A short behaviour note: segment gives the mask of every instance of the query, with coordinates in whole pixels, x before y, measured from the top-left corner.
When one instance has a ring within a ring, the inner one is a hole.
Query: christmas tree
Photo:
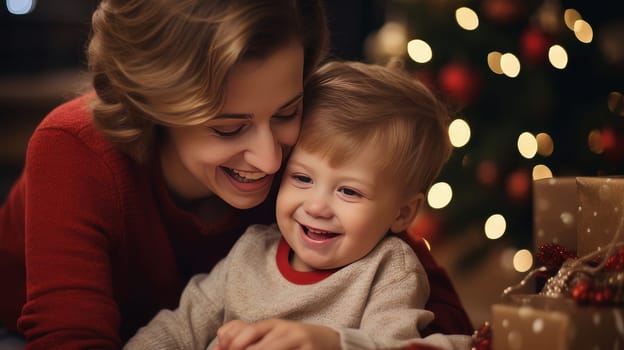
[[[434,240],[441,231],[448,239],[472,229],[483,231],[483,240],[479,247],[466,252],[461,265],[469,268],[496,240],[517,249],[532,250],[532,180],[546,177],[612,175],[622,175],[624,168],[624,100],[622,96],[624,77],[624,19],[620,1],[489,0],[467,1],[427,0],[393,0],[386,3],[386,21],[380,29],[369,37],[366,46],[367,60],[382,64],[394,57],[402,57],[409,71],[428,85],[449,103],[454,121],[449,133],[455,147],[452,157],[432,190],[441,190],[442,198],[429,196],[429,208],[415,222],[410,232]]]

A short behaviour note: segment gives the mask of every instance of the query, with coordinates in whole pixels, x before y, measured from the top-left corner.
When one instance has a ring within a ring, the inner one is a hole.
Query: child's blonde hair
[[[320,152],[336,165],[355,156],[369,145],[374,145],[380,152],[377,166],[396,176],[388,181],[398,181],[407,196],[424,192],[433,182],[450,156],[451,148],[448,136],[448,112],[444,105],[421,83],[399,68],[392,68],[354,62],[342,62],[334,61],[321,66],[309,79],[305,88],[303,125],[297,146],[309,151]]]
[[[150,158],[158,141],[155,125],[197,125],[213,117],[223,107],[226,78],[234,66],[242,61],[265,58],[294,39],[300,41],[304,48],[304,78],[317,67],[328,49],[328,31],[324,11],[320,0],[220,0],[203,1],[197,0],[102,0],[92,19],[92,36],[88,49],[88,62],[97,96],[92,105],[95,123],[102,132],[131,156],[140,161]]]

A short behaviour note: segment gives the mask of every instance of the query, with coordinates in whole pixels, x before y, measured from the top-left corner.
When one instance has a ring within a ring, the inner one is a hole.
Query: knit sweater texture
[[[146,323],[163,307],[176,307],[181,292],[191,275],[209,270],[224,256],[249,224],[274,222],[273,200],[253,210],[244,211],[232,209],[219,214],[223,219],[208,225],[190,213],[175,206],[167,191],[158,162],[140,165],[117,150],[94,126],[85,96],[67,103],[52,111],[36,129],[29,142],[24,170],[0,210],[0,275],[5,282],[0,289],[0,323],[3,327],[22,333],[28,341],[27,349],[120,349],[124,341]]]
[[[322,271],[302,272],[294,270],[289,263],[290,248],[282,238],[277,226],[252,225],[225,258],[208,274],[201,274],[192,278],[182,295],[179,307],[174,310],[163,310],[126,345],[125,350],[144,349],[205,349],[209,343],[213,346],[217,329],[224,323],[236,319],[251,322],[272,318],[279,318],[318,324],[334,328],[340,335],[342,349],[386,349],[399,347],[411,341],[434,345],[442,349],[468,349],[470,337],[433,335],[422,340],[420,332],[435,316],[424,308],[430,292],[425,270],[411,248],[401,239],[391,236],[386,237],[365,257],[335,271]]]
[[[183,289],[192,275],[210,270],[224,256],[249,224],[274,222],[275,187],[266,202],[252,210],[231,210],[214,214],[223,220],[206,224],[190,212],[175,205],[166,188],[159,163],[138,164],[115,148],[95,127],[87,104],[91,94],[64,103],[44,118],[30,138],[23,171],[0,208],[0,275],[4,281],[0,289],[0,326],[23,335],[28,342],[27,349],[120,349],[125,341],[152,318],[162,308],[176,308]],[[444,270],[433,259],[422,240],[412,240],[403,235],[417,253],[427,272],[432,291],[426,307],[436,313],[436,319],[427,326],[426,333],[471,333],[473,328],[457,294]]]

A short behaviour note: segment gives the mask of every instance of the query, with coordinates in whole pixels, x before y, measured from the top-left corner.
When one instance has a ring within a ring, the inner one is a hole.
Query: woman
[[[93,34],[87,53],[95,91],[58,107],[43,120],[29,142],[24,171],[0,210],[0,273],[14,283],[0,291],[0,324],[25,336],[31,349],[116,349],[160,309],[176,307],[181,290],[191,275],[211,269],[249,224],[274,222],[274,194],[271,188],[282,161],[298,135],[301,118],[303,81],[327,52],[327,32],[325,18],[319,1],[307,0],[202,1],[192,0],[102,0],[93,17]],[[451,307],[460,305],[451,299]]]

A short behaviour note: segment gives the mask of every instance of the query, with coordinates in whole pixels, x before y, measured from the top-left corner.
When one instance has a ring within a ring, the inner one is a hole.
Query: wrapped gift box
[[[573,300],[565,298],[555,298],[538,295],[513,295],[507,303],[493,304],[491,322],[493,350],[517,350],[521,349],[540,350],[569,350],[620,349],[624,347],[624,308],[610,307],[578,306]]]
[[[618,230],[622,230],[621,223],[624,218],[624,178],[620,177],[577,177],[577,194],[579,207],[577,218],[577,252],[580,257],[594,251],[600,247],[604,246],[612,242],[613,237]],[[624,242],[624,233],[620,233],[618,241]]]
[[[560,177],[535,180],[533,186],[533,218],[534,252],[538,251],[539,247],[547,243],[556,243],[566,248],[572,252],[576,252],[577,248],[577,230],[576,217],[578,209],[577,198],[577,185],[575,177]]]

